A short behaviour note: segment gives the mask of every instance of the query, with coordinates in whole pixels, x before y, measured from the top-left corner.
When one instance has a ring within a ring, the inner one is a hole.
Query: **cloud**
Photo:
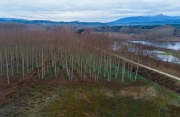
[[[88,1],[82,0],[41,0],[42,1],[36,0],[27,0],[29,1],[21,0],[1,0],[0,3],[0,17],[14,17],[18,18],[35,19],[41,19],[59,21],[95,21],[106,22],[129,16],[150,15],[164,14],[166,15],[175,16],[180,15],[180,5],[178,0],[165,1],[163,0],[124,0],[92,0]]]

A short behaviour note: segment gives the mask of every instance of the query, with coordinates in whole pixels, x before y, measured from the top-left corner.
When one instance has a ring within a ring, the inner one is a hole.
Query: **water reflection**
[[[148,56],[152,58],[156,58],[155,59],[164,61],[171,62],[176,64],[180,64],[180,59],[171,55],[166,55],[166,53],[162,51],[154,50],[143,50],[143,55]],[[145,45],[155,46],[156,47],[167,48],[175,50],[180,50],[180,42],[155,42],[139,41],[133,41],[133,43],[139,43]],[[115,41],[112,45],[111,49],[112,48],[115,51],[119,51],[123,49],[123,47],[126,47],[130,53],[131,52],[132,52],[136,54],[138,53],[138,48],[132,44],[126,42],[122,42],[120,43]]]
[[[138,43],[139,44],[152,46],[162,48],[166,48],[174,50],[180,50],[180,42],[158,42],[144,41],[131,41],[129,42]]]
[[[159,60],[170,62],[177,64],[180,64],[180,60],[177,58],[171,55],[166,55],[165,52],[156,50],[146,52],[148,51],[146,50],[143,52],[148,53],[149,53],[150,57],[155,58]]]

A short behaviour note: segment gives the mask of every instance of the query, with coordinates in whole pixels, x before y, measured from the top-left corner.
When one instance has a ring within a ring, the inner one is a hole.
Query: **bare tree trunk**
[[[44,65],[43,61],[44,63],[43,56],[43,51],[42,54],[42,67],[41,71],[42,69],[42,75],[41,77],[43,80],[44,76]]]
[[[9,68],[8,59],[7,55],[8,57],[7,49],[5,53],[6,57],[6,61],[7,73],[7,81],[9,86],[10,81],[9,80],[9,73],[8,66]]]
[[[131,80],[132,76],[132,69],[133,67],[131,62],[130,71],[130,76],[129,76]]]
[[[22,65],[23,77],[24,79],[24,55],[22,51]]]
[[[122,82],[124,82],[125,72],[125,66],[126,62],[124,61],[123,61],[122,74]]]
[[[135,82],[137,78],[137,75],[139,66],[138,64],[137,66],[135,78]],[[139,65],[139,57],[138,59],[138,63]]]
[[[12,55],[11,53],[11,74],[13,78],[14,74],[13,71],[14,71],[13,67],[13,63],[12,59],[13,61]]]
[[[1,70],[1,75],[3,75],[3,58],[1,50],[0,53],[0,58]]]

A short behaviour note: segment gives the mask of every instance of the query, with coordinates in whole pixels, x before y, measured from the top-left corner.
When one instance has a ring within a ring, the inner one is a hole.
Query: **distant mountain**
[[[160,14],[161,15],[151,16],[142,16],[130,17],[124,18],[111,22],[107,23],[110,25],[157,25],[172,24],[180,24],[180,17],[178,16],[167,16]]]
[[[114,21],[106,23],[94,22],[81,22],[77,21],[69,22],[62,22],[64,21],[58,22],[46,20],[27,20],[23,19],[9,18],[0,18],[0,22],[9,23],[17,23],[28,24],[45,25],[65,25],[82,26],[111,26],[128,25],[157,25],[174,24],[180,24],[180,16],[167,16],[160,14],[161,15],[151,16],[144,16],[128,17],[124,18]]]
[[[66,25],[81,26],[102,26],[107,25],[106,23],[94,22],[81,22],[77,21],[69,22],[62,22],[64,21],[58,22],[46,20],[27,20],[23,19],[9,18],[0,18],[0,22],[3,23],[14,23],[29,24],[44,25],[53,25],[51,26],[60,25]]]

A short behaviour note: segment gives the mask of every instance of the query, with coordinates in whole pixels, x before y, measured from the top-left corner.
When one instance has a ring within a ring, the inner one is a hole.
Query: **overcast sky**
[[[102,22],[106,22],[116,20],[120,18],[131,16],[150,15],[154,15],[161,14],[173,16],[180,16],[180,5],[179,0],[0,0],[0,17],[13,18],[21,18],[28,19],[32,20],[32,19],[60,21],[84,21],[93,22],[97,21]]]

